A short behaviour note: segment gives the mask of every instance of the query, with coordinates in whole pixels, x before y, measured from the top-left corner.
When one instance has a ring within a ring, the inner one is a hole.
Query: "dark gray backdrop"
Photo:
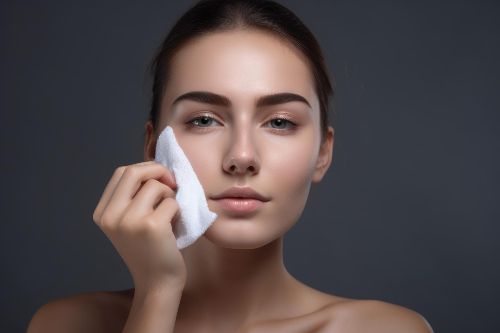
[[[313,188],[301,221],[285,236],[285,261],[293,275],[317,289],[347,297],[379,299],[409,307],[424,315],[437,332],[498,332],[499,266],[499,128],[499,4],[493,1],[281,1],[300,16],[321,42],[337,85],[335,108],[336,141],[333,164],[322,184]],[[86,291],[125,289],[132,286],[128,270],[103,233],[93,224],[92,214],[105,185],[116,166],[142,161],[142,136],[149,106],[149,82],[145,71],[155,49],[175,20],[187,9],[191,1],[177,6],[166,1],[146,2],[2,1],[0,11],[1,61],[1,148],[2,198],[1,202],[2,308],[1,332],[23,332],[36,308],[52,299]]]

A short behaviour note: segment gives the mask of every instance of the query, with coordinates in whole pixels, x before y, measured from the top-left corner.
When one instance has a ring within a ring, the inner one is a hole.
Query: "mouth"
[[[270,198],[259,193],[252,188],[247,186],[248,187],[232,187],[219,194],[212,197],[212,199],[224,199],[228,198],[233,199],[253,199],[265,202],[270,200]]]
[[[257,211],[264,206],[265,202],[257,199],[251,198],[224,197],[226,198],[213,199],[224,211],[235,214],[246,214],[253,213]]]
[[[251,187],[246,186],[244,187],[232,187],[227,189],[223,192],[211,197],[224,211],[230,214],[245,215],[258,212],[263,207],[265,203],[271,200],[271,198],[259,193]]]

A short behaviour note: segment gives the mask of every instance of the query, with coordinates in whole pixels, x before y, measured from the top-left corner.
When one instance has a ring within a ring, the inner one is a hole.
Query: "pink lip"
[[[263,206],[265,202],[256,199],[246,198],[224,198],[215,200],[223,209],[229,212],[236,213],[243,213],[245,214],[253,212],[257,210]]]
[[[216,199],[216,200],[220,199],[229,198],[243,198],[254,199],[266,202],[270,200],[270,198],[263,195],[259,193],[252,188],[247,186],[248,187],[232,187],[221,193],[216,195],[212,196],[212,199]]]

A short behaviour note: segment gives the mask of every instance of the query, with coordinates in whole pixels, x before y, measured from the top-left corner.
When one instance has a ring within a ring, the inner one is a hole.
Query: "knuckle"
[[[140,225],[137,220],[134,220],[129,218],[125,219],[126,218],[122,219],[122,223],[119,224],[117,228],[117,232],[121,234],[134,234],[139,229]]]
[[[120,228],[124,227],[126,228],[132,226],[137,225],[138,220],[141,220],[138,217],[129,211],[128,212],[124,214],[120,221],[119,226]]]
[[[121,166],[117,168],[116,168],[114,172],[113,173],[112,178],[120,178],[123,174],[127,167],[128,166]]]
[[[148,234],[152,232],[155,228],[157,223],[155,221],[153,217],[149,216],[144,216],[144,217],[140,219],[135,223],[129,224],[129,229],[134,232],[142,234]]]
[[[112,217],[110,213],[107,209],[101,216],[99,221],[99,225],[103,228],[106,229],[110,229],[112,224],[113,224],[114,219],[113,216]]]
[[[157,179],[152,178],[150,179],[149,179],[145,182],[144,186],[148,188],[154,189],[164,194],[165,197],[171,197],[175,195],[175,194],[174,190],[167,185],[157,180]]]
[[[153,178],[148,179],[145,183],[144,186],[151,187],[151,188],[160,187],[160,182]]]
[[[129,213],[124,215],[119,225],[120,231],[128,233],[145,233],[149,230],[154,226],[154,219],[150,216],[138,216],[132,213]]]
[[[98,212],[98,207],[99,209],[98,205],[94,210],[92,214],[92,219],[96,224],[97,222],[98,217],[100,214]]]
[[[172,209],[177,211],[177,210],[181,209],[180,208],[178,201],[174,198],[172,197],[168,197],[163,200],[166,201],[167,201],[168,206],[172,208]]]
[[[119,174],[123,173],[123,172],[126,168],[128,166],[120,166],[116,168],[114,172],[115,174]]]
[[[170,186],[164,185],[163,184],[164,188],[164,192],[168,198],[172,198],[173,199],[176,195],[176,193]]]
[[[123,172],[123,175],[126,177],[136,177],[138,173],[139,168],[135,165],[128,165],[130,166],[126,166]]]
[[[150,215],[146,215],[148,216],[143,217],[141,221],[141,223],[145,228],[149,229],[155,226],[156,222],[154,218]]]

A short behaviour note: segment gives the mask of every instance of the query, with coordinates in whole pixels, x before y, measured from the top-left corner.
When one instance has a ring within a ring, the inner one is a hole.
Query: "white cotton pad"
[[[176,238],[178,248],[182,249],[194,243],[208,228],[215,220],[218,215],[209,210],[207,202],[203,188],[189,161],[181,148],[178,144],[172,128],[168,125],[160,134],[156,146],[156,150],[155,161],[165,166],[174,174],[177,185],[177,192],[175,198],[179,205],[180,209],[180,219],[173,226],[173,232]]]

